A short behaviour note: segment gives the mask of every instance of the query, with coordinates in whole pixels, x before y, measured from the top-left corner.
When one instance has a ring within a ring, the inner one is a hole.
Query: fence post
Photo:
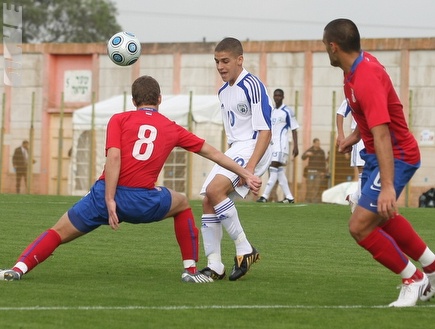
[[[336,137],[336,103],[336,91],[333,91],[332,100],[332,120],[331,127],[330,142],[329,163],[329,172],[330,176],[329,185],[328,187],[331,187],[335,185],[335,174],[336,152],[336,145],[335,141]]]
[[[58,150],[57,171],[57,195],[60,195],[62,176],[62,169],[63,159],[62,155],[63,145],[63,131],[64,109],[64,94],[62,91],[61,95],[61,99],[60,116],[59,125],[58,146]]]
[[[96,160],[95,147],[95,115],[95,96],[96,98],[95,92],[92,92],[92,106],[91,127],[90,140],[89,161],[89,173],[88,182],[89,188],[91,187],[94,181],[95,173],[95,164]]]
[[[293,160],[293,173],[292,180],[293,186],[292,191],[293,189],[294,198],[296,201],[300,201],[298,198],[299,191],[298,188],[298,157],[294,157]],[[295,90],[295,99],[294,106],[296,121],[298,116],[299,98],[299,92]],[[292,152],[291,148],[290,150],[289,148],[289,155],[291,156]],[[294,139],[293,141],[293,145],[295,143]],[[291,127],[290,127],[290,131],[293,128]],[[292,133],[291,131],[289,132]]]
[[[30,126],[29,137],[29,151],[28,158],[27,179],[27,184],[26,189],[28,194],[30,194],[30,187],[32,186],[33,178],[33,169],[34,157],[33,159],[34,153],[34,124],[35,102],[35,92],[32,92],[31,114]]]
[[[4,160],[3,154],[4,150],[3,149],[4,144],[5,126],[4,121],[5,123],[5,101],[6,97],[4,92],[2,95],[2,113],[1,118],[2,116],[2,121],[0,135],[0,194],[2,190],[3,165],[3,158]]]

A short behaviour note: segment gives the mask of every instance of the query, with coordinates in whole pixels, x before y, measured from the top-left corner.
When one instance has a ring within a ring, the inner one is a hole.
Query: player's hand
[[[108,220],[109,224],[113,230],[115,230],[119,228],[119,220],[116,211],[116,204],[115,200],[106,201],[106,204],[108,212],[109,217]]]
[[[258,195],[262,184],[262,181],[260,177],[254,175],[250,175],[249,177],[244,180],[246,185],[250,188],[251,192],[255,195]],[[240,180],[243,186],[243,179]]]
[[[393,217],[397,215],[398,211],[397,209],[396,194],[394,187],[389,188],[385,188],[381,187],[381,191],[378,198],[377,204],[377,208],[379,215],[385,219],[388,219]]]
[[[296,145],[293,149],[293,153],[292,154],[294,158],[298,156],[299,152],[298,146],[297,148]]]
[[[350,146],[347,142],[346,144],[346,140],[342,140],[337,146],[338,146],[338,152],[343,154],[350,153],[352,150],[352,143]]]

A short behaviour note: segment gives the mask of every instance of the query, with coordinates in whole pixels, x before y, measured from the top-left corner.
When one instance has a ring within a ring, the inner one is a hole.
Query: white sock
[[[281,187],[286,198],[290,200],[294,199],[294,198],[289,187],[288,181],[284,170],[286,168],[282,167],[279,167],[278,170],[278,180],[280,187]]]
[[[222,225],[218,217],[214,214],[202,214],[202,221],[201,230],[204,249],[207,260],[208,261],[207,266],[219,274],[222,274],[224,270],[224,266],[221,259],[221,241],[223,233],[222,232]]]
[[[423,267],[425,267],[431,265],[435,260],[435,255],[427,246],[426,249],[418,260],[422,266]]]
[[[242,255],[247,254],[252,252],[252,247],[247,239],[240,222],[236,208],[233,201],[227,198],[214,207],[217,216],[235,244],[236,250],[236,255]]]
[[[403,280],[404,279],[410,278],[413,276],[417,269],[415,265],[410,261],[408,261],[408,263],[404,270],[400,273],[400,274]]]
[[[278,169],[279,168],[269,167],[269,179],[266,186],[262,196],[267,199],[268,199],[269,196],[275,184],[278,179]]]

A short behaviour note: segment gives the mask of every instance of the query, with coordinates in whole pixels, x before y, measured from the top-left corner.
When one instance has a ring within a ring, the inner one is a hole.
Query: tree
[[[116,16],[118,14],[116,6],[112,1],[108,0],[22,0],[18,2],[13,1],[15,6],[22,5],[22,43],[86,43],[107,41],[114,34],[122,30],[121,26],[117,23]],[[3,24],[3,14],[1,18]]]

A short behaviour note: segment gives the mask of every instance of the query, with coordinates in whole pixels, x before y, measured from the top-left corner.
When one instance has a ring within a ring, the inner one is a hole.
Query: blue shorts
[[[358,202],[358,205],[377,214],[377,202],[380,192],[381,185],[379,171],[379,165],[375,154],[367,154],[364,148],[360,153],[361,157],[365,162],[365,163],[361,178],[361,196]],[[420,166],[420,162],[415,165],[412,165],[394,158],[394,186],[396,193],[396,197],[398,198],[406,185]]]
[[[166,187],[157,187],[153,189],[133,188],[118,186],[116,191],[115,200],[117,207],[117,214],[120,222],[126,222],[134,224],[155,222],[164,219],[170,209],[172,200],[170,192]],[[102,225],[108,225],[108,213],[105,201],[105,181],[99,179],[91,188],[89,193],[76,203],[72,208],[68,210],[68,215],[71,222],[79,231],[86,233],[91,231]]]

